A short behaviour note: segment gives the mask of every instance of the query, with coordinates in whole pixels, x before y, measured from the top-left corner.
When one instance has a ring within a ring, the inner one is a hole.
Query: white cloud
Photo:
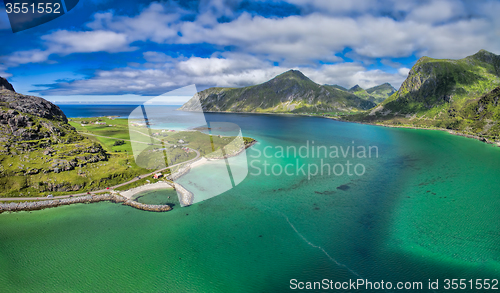
[[[14,65],[32,63],[38,63],[47,61],[52,54],[62,55],[66,55],[74,53],[90,53],[103,51],[111,53],[129,51],[136,49],[128,46],[129,42],[125,34],[117,33],[110,31],[92,31],[74,32],[62,30],[40,37],[48,46],[45,50],[35,49],[15,52],[6,58],[5,64]]]
[[[109,52],[121,52],[131,50],[128,46],[127,35],[122,33],[118,33],[110,31],[101,31],[99,30],[93,31],[73,32],[62,30],[42,37],[42,39],[50,44],[48,51],[55,53],[65,54],[78,53],[87,53],[104,51]]]
[[[410,70],[411,69],[407,68],[403,67],[404,68],[399,68],[398,71],[399,75],[403,76],[407,76],[409,74]]]
[[[337,84],[347,88],[349,88],[357,84],[358,85],[365,89],[388,82],[397,89],[406,78],[409,71],[409,68],[400,69],[396,74],[389,73],[379,70],[368,70],[362,65],[355,63],[339,63],[341,64],[328,65],[324,65],[317,69],[310,69],[308,68],[302,69],[303,73],[314,81],[320,84]]]
[[[87,24],[87,27],[92,30],[82,31],[75,31],[61,30],[42,36],[41,39],[45,48],[44,50],[38,49],[16,52],[9,56],[7,62],[11,64],[37,63],[47,61],[52,54],[62,55],[66,55],[74,53],[83,53],[106,52],[112,53],[136,50],[138,47],[131,47],[130,44],[137,41],[151,41],[160,43],[164,42],[173,37],[177,37],[177,30],[170,28],[173,22],[177,21],[182,15],[182,11],[176,8],[171,11],[161,4],[153,3],[138,15],[134,17],[122,16],[115,16],[113,12],[95,13],[93,21]]]
[[[117,16],[112,12],[100,13],[94,14],[94,20],[87,25],[90,29],[97,30],[108,30],[121,33],[126,35],[130,41],[152,41],[158,43],[163,43],[168,41],[177,36],[177,29],[174,27],[181,17],[185,12],[177,7],[167,7],[157,3],[153,3],[142,11],[139,15],[131,17],[127,16]]]
[[[12,74],[6,72],[7,68],[6,66],[0,65],[0,76],[4,78],[6,78],[12,76]]]
[[[228,87],[240,87],[262,83],[292,68],[278,66],[274,66],[269,62],[262,61],[250,55],[234,54],[229,54],[225,56],[215,56],[207,58],[192,57],[186,60],[179,62],[173,66],[151,69],[141,69],[125,68],[106,71],[97,71],[94,77],[84,80],[77,80],[72,82],[60,83],[52,89],[41,91],[45,95],[106,94],[129,93],[148,95],[157,95],[175,88],[195,83],[200,90],[211,86]],[[388,82],[397,88],[406,77],[409,69],[405,69],[393,74],[377,70],[368,70],[362,65],[358,63],[340,63],[338,64],[326,64],[316,68],[304,67],[292,67],[301,71],[313,81],[320,84],[338,84],[350,88],[356,84],[366,88]]]
[[[181,17],[190,13],[180,8],[173,1],[166,4],[153,3],[137,15],[129,16],[118,15],[113,11],[96,13],[92,21],[87,24],[85,31],[60,30],[41,37],[42,49],[15,52],[7,58],[9,64],[18,64],[48,61],[53,54],[62,56],[74,53],[117,52],[137,50],[151,42],[164,46],[176,44],[211,44],[219,52],[208,58],[197,56],[184,56],[172,57],[162,52],[151,51],[150,46],[142,53],[146,64],[130,61],[130,67],[106,71],[97,71],[90,79],[58,84],[59,89],[48,90],[53,94],[90,93],[129,93],[155,94],[176,87],[194,83],[203,86],[242,86],[263,82],[290,68],[300,69],[318,83],[334,83],[349,87],[358,84],[365,88],[389,81],[396,88],[406,77],[408,68],[400,68],[394,73],[366,69],[366,65],[382,58],[382,63],[398,66],[389,59],[397,57],[421,56],[426,55],[437,58],[462,58],[483,48],[496,53],[500,53],[500,19],[500,3],[489,1],[466,2],[447,0],[428,1],[368,0],[345,1],[341,0],[286,0],[301,7],[303,14],[284,17],[267,17],[238,12],[234,9],[241,0],[205,0],[200,2],[199,13],[194,20],[186,21]],[[347,48],[352,52],[343,55],[356,61],[348,64],[340,57]],[[230,20],[222,24],[215,20],[223,15]],[[224,51],[226,46],[231,46],[230,52]]]
[[[483,48],[493,51],[500,51],[500,44],[497,40],[498,24],[493,15],[473,18],[464,18],[463,9],[442,1],[438,6],[422,7],[421,12],[415,12],[402,21],[385,16],[370,15],[350,16],[334,16],[323,13],[316,12],[303,16],[292,16],[281,18],[267,18],[244,13],[229,23],[218,23],[214,25],[201,25],[197,22],[183,22],[179,28],[181,35],[172,42],[185,44],[208,43],[223,46],[235,46],[236,50],[259,55],[275,60],[289,61],[296,64],[304,64],[316,60],[337,61],[335,54],[342,52],[346,48],[351,48],[358,56],[374,58],[406,57],[416,53],[418,57],[428,53],[435,57],[446,55],[450,58],[461,58],[474,53]],[[432,8],[438,9],[448,7],[443,16],[429,15],[425,19],[423,13]],[[500,8],[495,8],[500,14]],[[442,22],[450,19],[454,21]]]
[[[343,61],[335,55],[350,47],[359,57],[376,58],[406,57],[415,54],[419,55],[429,54],[433,57],[463,57],[484,48],[494,51],[500,51],[500,44],[497,40],[499,23],[494,16],[500,12],[500,7],[490,4],[488,10],[476,8],[479,17],[460,19],[466,16],[465,7],[458,1],[432,1],[417,5],[417,1],[409,1],[404,5],[399,3],[404,1],[383,0],[378,4],[374,1],[336,1],[317,0],[307,3],[302,0],[290,0],[290,2],[316,9],[307,15],[278,18],[269,18],[242,13],[237,17],[230,8],[231,1],[214,0],[202,2],[203,12],[193,21],[182,21],[181,17],[188,12],[172,4],[165,6],[158,3],[153,3],[136,16],[118,16],[112,11],[94,14],[94,20],[86,25],[91,31],[58,31],[42,37],[48,52],[35,58],[17,58],[18,62],[24,61],[41,62],[52,54],[60,55],[85,52],[119,52],[136,49],[129,47],[132,42],[143,41],[150,41],[161,44],[195,44],[206,43],[218,46],[232,46],[234,51],[276,61],[289,66],[309,65],[319,60],[326,62],[334,62]],[[390,8],[409,13],[406,18],[399,20],[380,14]],[[231,22],[218,23],[215,16],[228,15],[235,17]],[[479,2],[478,6],[485,5],[490,2]],[[23,56],[22,52],[17,54]]]
[[[466,13],[462,4],[460,1],[449,1],[440,0],[436,1],[432,1],[421,6],[417,7],[410,12],[406,19],[421,22],[433,24],[436,23],[450,20],[450,19],[464,16]]]
[[[16,64],[35,63],[42,62],[46,61],[51,53],[51,52],[47,50],[45,51],[38,49],[34,49],[32,50],[15,52],[10,56],[9,57],[7,62],[12,64],[12,63]]]
[[[216,57],[205,58],[193,57],[170,66],[165,66],[152,69],[143,69],[123,68],[106,71],[97,71],[95,75],[89,79],[60,83],[52,89],[40,91],[45,95],[103,94],[130,93],[149,95],[157,95],[175,88],[195,83],[200,88],[205,88],[211,86],[233,87],[238,86],[247,86],[263,82],[288,69],[272,66],[271,64],[259,61],[254,56],[232,55],[230,58]],[[146,55],[152,56],[151,52]]]

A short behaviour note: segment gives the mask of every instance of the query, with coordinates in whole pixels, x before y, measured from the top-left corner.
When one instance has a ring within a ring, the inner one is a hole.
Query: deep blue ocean
[[[118,116],[122,118],[126,118],[133,110],[140,105],[119,105],[111,104],[113,105],[104,104],[100,105],[74,104],[58,104],[58,105],[68,118],[72,118],[79,117],[84,118],[88,117],[109,116]],[[171,106],[177,108],[181,106]]]

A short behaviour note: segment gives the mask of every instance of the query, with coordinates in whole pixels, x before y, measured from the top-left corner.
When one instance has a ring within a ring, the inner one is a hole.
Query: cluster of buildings
[[[81,123],[81,127],[82,125],[83,127],[87,125],[106,125],[106,122],[94,121],[93,122],[83,123]],[[108,125],[111,126],[113,125]]]

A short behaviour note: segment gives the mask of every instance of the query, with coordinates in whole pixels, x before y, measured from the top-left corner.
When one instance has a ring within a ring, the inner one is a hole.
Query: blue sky
[[[261,83],[289,69],[298,69],[319,84],[337,84],[349,88],[357,84],[365,88],[388,82],[398,88],[417,59],[423,56],[457,59],[465,57],[483,49],[500,54],[500,1],[475,1],[441,0],[437,1],[395,0],[311,0],[253,1],[244,0],[132,1],[80,0],[79,4],[67,14],[40,26],[13,34],[4,7],[0,5],[0,34],[3,42],[0,48],[0,76],[7,77],[18,92],[36,95],[55,101],[110,101],[114,102],[144,100],[187,85],[195,84],[199,90],[214,86],[239,87]]]

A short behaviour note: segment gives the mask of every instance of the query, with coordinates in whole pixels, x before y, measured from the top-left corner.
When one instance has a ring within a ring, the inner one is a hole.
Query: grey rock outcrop
[[[26,113],[43,118],[65,122],[68,122],[67,118],[59,107],[46,100],[42,98],[33,96],[29,96],[17,93],[2,86],[0,89],[0,106],[16,110],[23,113]]]
[[[6,89],[7,90],[15,92],[14,88],[13,88],[12,84],[11,84],[5,79],[6,78],[0,77],[0,90]]]

